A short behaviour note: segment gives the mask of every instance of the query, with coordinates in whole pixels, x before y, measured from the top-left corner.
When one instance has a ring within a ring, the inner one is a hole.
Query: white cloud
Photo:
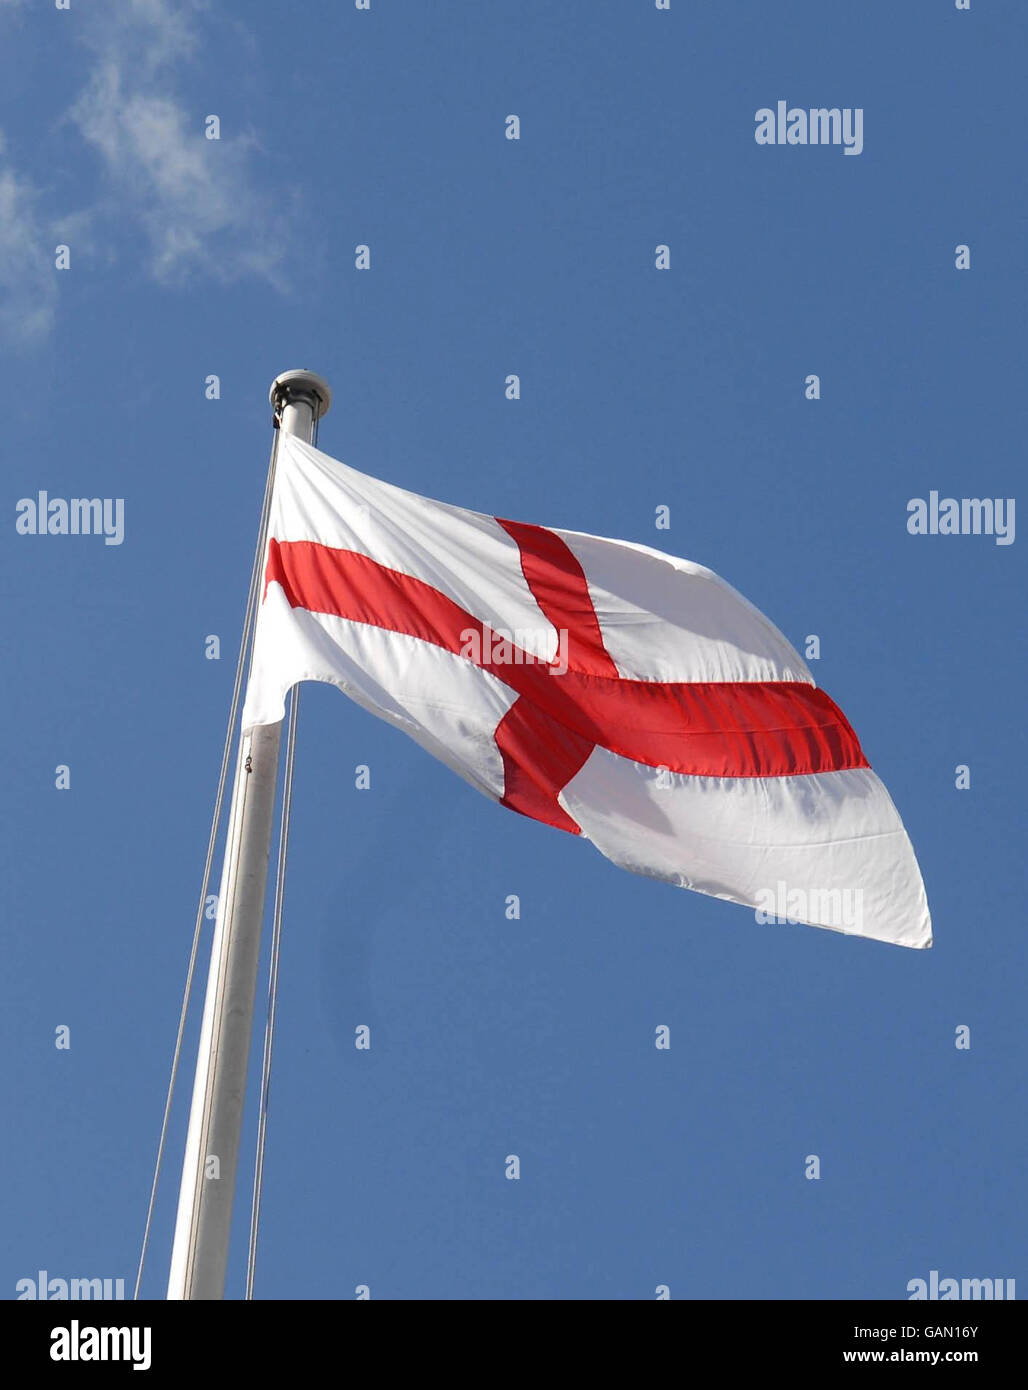
[[[53,327],[59,284],[53,256],[57,241],[88,252],[93,264],[123,262],[142,241],[150,274],[164,284],[207,276],[223,282],[254,276],[281,286],[281,265],[290,242],[291,204],[280,192],[274,201],[256,174],[257,141],[242,134],[211,142],[204,138],[204,112],[186,107],[177,89],[176,74],[201,51],[200,22],[207,0],[109,0],[83,12],[83,39],[93,56],[87,83],[66,117],[100,159],[97,192],[85,208],[54,210],[55,189],[47,188],[47,202],[54,215],[45,221],[40,212],[41,191],[7,156],[0,131],[0,337],[27,348],[44,340]],[[14,10],[22,0],[0,0],[0,14]]]
[[[83,40],[98,53],[115,51],[120,59],[136,67],[142,81],[148,82],[163,68],[193,55],[200,44],[194,20],[208,7],[203,0],[110,0],[102,0],[90,11],[89,22],[83,29]]]
[[[57,295],[55,278],[57,273],[37,211],[37,190],[26,180],[22,179],[5,163],[0,163],[0,335],[5,341],[25,345],[35,345],[47,336],[52,328]],[[0,136],[0,156],[3,152],[3,142]]]
[[[186,108],[175,89],[174,68],[197,52],[199,41],[194,18],[203,8],[195,3],[169,5],[166,0],[125,0],[96,17],[86,39],[96,55],[88,85],[71,110],[71,119],[101,159],[104,191],[95,212],[100,222],[136,223],[145,231],[151,272],[161,282],[174,282],[204,274],[226,281],[250,275],[274,280],[288,242],[286,218],[260,185],[254,170],[255,142],[241,135],[210,142],[204,137],[203,112]]]

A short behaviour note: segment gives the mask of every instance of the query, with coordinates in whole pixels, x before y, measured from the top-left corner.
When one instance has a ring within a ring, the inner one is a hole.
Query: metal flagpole
[[[215,1300],[223,1298],[229,1238],[252,1027],[276,787],[281,723],[243,731],[240,739],[183,1166],[167,1298],[171,1300]],[[289,371],[275,378],[269,395],[282,432],[312,442],[315,424],[329,409],[332,394],[323,379],[307,371]],[[267,534],[258,536],[258,549],[263,556]]]

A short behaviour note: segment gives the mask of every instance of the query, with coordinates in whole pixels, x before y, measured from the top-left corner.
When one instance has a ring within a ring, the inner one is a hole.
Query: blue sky
[[[1028,11],[1021,3],[740,1],[516,0],[506,3],[304,0],[285,19],[278,3],[0,3],[0,348],[5,364],[5,788],[2,1297],[27,1275],[134,1277],[199,883],[268,450],[267,385],[280,370],[304,365],[325,375],[336,393],[320,447],[367,473],[478,511],[652,544],[710,566],[754,601],[796,645],[821,637],[815,677],[843,707],[906,820],[934,912],[935,950],[917,953],[800,926],[759,926],[747,910],[621,873],[587,845],[490,804],[420,749],[325,686],[303,689],[257,1297],[406,1298],[651,1298],[663,1283],[675,1298],[901,1298],[917,1276],[1028,1278],[1024,1268],[1023,541],[906,533],[911,497],[1017,497],[1025,437],[1023,67]],[[864,109],[864,151],[755,144],[754,114],[780,101]],[[16,502],[38,493],[125,499],[125,540],[16,534]],[[189,1034],[144,1294],[164,1295],[199,1010]],[[242,1292],[249,1160],[245,1160],[228,1292]],[[371,1052],[354,1050],[356,1025],[371,1026]],[[206,635],[221,636],[222,660],[204,660]],[[371,767],[371,790],[354,789],[355,765]],[[370,246],[371,270],[354,269],[355,245]]]

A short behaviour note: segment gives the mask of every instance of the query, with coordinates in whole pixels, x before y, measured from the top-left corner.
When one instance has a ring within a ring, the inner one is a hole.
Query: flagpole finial
[[[281,373],[274,379],[269,392],[270,403],[276,411],[298,399],[311,405],[312,411],[319,419],[324,417],[330,409],[332,397],[331,390],[323,378],[308,370],[296,369]]]

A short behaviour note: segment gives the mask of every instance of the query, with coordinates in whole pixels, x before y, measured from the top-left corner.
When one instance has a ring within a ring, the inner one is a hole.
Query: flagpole
[[[253,1019],[282,726],[278,723],[245,730],[240,739],[185,1151],[167,1296],[168,1300],[215,1300],[223,1298]],[[332,394],[323,379],[308,371],[289,371],[275,378],[269,394],[281,432],[312,442],[315,424],[329,409]],[[257,542],[262,556],[267,538],[261,534]]]

